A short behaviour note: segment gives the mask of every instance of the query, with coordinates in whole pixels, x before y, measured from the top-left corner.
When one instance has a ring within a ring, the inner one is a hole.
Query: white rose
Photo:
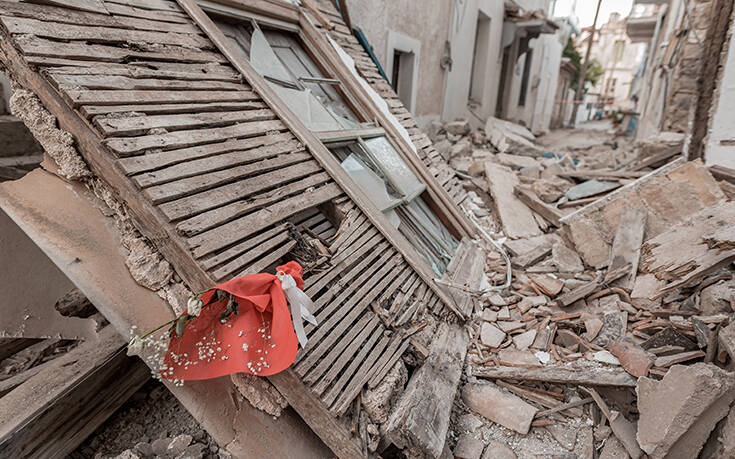
[[[202,299],[196,296],[193,296],[189,298],[187,305],[187,314],[193,316],[198,316],[201,312],[203,305]]]

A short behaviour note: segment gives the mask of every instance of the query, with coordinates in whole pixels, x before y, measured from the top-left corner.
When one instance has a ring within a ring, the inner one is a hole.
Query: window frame
[[[464,237],[474,235],[474,229],[467,219],[421,162],[417,154],[412,151],[413,147],[406,147],[408,140],[398,134],[397,129],[370,101],[370,97],[365,93],[361,83],[352,76],[351,71],[340,61],[336,50],[332,50],[325,38],[317,35],[321,32],[301,8],[293,6],[298,12],[298,19],[282,17],[273,18],[266,9],[262,8],[264,3],[286,5],[283,1],[275,0],[259,0],[257,5],[245,4],[243,0],[189,0],[194,4],[212,20],[216,17],[245,21],[256,20],[269,27],[295,33],[304,49],[316,65],[326,77],[341,81],[337,88],[345,101],[364,122],[372,122],[376,127],[355,130],[370,136],[373,129],[383,129],[386,137],[406,165],[426,187],[424,194],[424,202],[436,215],[449,232],[459,241]],[[426,261],[416,248],[410,247],[429,272],[433,272]],[[332,156],[336,158],[316,132],[309,130],[312,134]],[[219,26],[212,24],[218,33],[223,33]],[[287,105],[279,96],[275,95],[283,106]],[[446,304],[448,298],[440,294]],[[461,313],[450,306],[461,318]],[[356,183],[348,177],[352,184],[357,187]],[[404,240],[411,247],[409,240]]]
[[[447,193],[428,171],[416,153],[412,151],[414,147],[409,140],[403,138],[399,132],[370,101],[369,95],[365,94],[359,81],[354,81],[350,72],[342,63],[336,55],[336,50],[331,56],[329,49],[325,53],[321,48],[331,48],[325,38],[320,35],[320,31],[302,9],[282,0],[192,0],[208,12],[245,20],[258,15],[271,26],[297,33],[303,46],[324,74],[341,81],[343,88],[342,94],[356,113],[364,115],[364,119],[384,128],[402,158],[419,178],[426,184],[432,203],[432,208],[448,229],[459,239],[463,236],[473,237],[476,231],[466,216],[452,200]],[[295,10],[296,16],[279,16],[277,21],[270,20],[271,15],[270,5],[278,5]],[[229,5],[224,8],[219,5]]]

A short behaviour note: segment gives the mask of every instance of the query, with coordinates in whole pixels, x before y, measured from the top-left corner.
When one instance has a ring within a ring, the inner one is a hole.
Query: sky
[[[607,21],[611,12],[619,12],[623,17],[628,15],[632,9],[633,0],[602,0],[598,21],[598,27]],[[587,27],[592,25],[598,0],[576,0],[576,15],[579,19],[580,23],[580,27]],[[557,0],[556,12],[564,11],[568,12],[575,0]],[[557,12],[556,16],[560,16]]]

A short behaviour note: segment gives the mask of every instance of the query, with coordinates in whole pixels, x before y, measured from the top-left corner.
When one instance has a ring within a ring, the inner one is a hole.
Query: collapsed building
[[[0,59],[15,88],[9,106],[45,151],[40,167],[0,184],[0,205],[13,235],[37,255],[2,288],[30,293],[34,306],[2,304],[17,322],[1,324],[10,344],[42,355],[58,339],[87,338],[64,354],[0,381],[0,451],[24,457],[65,456],[150,376],[142,361],[119,352],[132,332],[150,329],[185,311],[188,295],[244,274],[268,272],[289,259],[300,262],[319,325],[307,327],[309,342],[290,369],[264,379],[248,374],[167,386],[218,443],[235,457],[356,457],[402,455],[413,457],[513,457],[507,446],[477,438],[473,431],[491,429],[510,444],[540,428],[581,457],[594,457],[598,445],[633,456],[663,457],[686,441],[690,452],[731,453],[733,387],[724,368],[732,366],[731,304],[726,301],[702,312],[706,288],[732,281],[730,181],[717,182],[701,163],[667,157],[645,158],[590,147],[567,155],[547,154],[529,130],[491,117],[479,132],[460,120],[425,135],[332,4],[326,1],[49,0],[0,2]],[[651,420],[667,399],[654,396],[683,380],[690,395],[671,416],[664,435],[657,436]],[[42,289],[32,273],[42,261],[59,281]],[[707,378],[718,383],[705,397],[697,392]],[[572,440],[564,437],[570,418],[576,433]],[[677,259],[673,247],[691,247]],[[29,347],[26,339],[47,338]]]

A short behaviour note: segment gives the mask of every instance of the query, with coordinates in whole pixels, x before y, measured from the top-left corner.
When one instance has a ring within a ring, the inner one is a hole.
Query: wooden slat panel
[[[369,369],[371,365],[370,359],[366,360],[369,354],[372,352],[376,342],[382,335],[382,333],[373,333],[367,343],[360,348],[359,351],[339,378],[331,384],[330,389],[321,399],[328,405],[331,405],[338,396],[349,381],[353,380],[357,382],[361,381],[364,377],[357,374],[357,369],[361,367]]]
[[[218,53],[187,48],[171,45],[149,45],[141,44],[135,48],[126,48],[77,42],[65,43],[21,35],[17,35],[15,40],[25,55],[84,60],[89,60],[101,62],[122,62],[133,59],[141,59],[180,62],[206,63],[210,62],[217,63],[225,62],[222,55]]]
[[[296,365],[295,370],[298,374],[303,375],[315,364],[322,355],[329,350],[352,322],[356,320],[368,303],[380,293],[373,288],[394,268],[400,258],[388,252],[377,263],[381,268],[376,271],[368,270],[355,281],[360,288],[350,295],[341,295],[332,304],[315,314],[320,325],[315,328],[309,337],[309,342],[304,350],[304,358]],[[337,307],[343,300],[345,302],[337,310]]]
[[[248,239],[232,247],[209,258],[200,260],[201,266],[206,269],[210,269],[228,261],[237,256],[273,238],[278,238],[283,233],[287,231],[285,224],[281,224]]]
[[[177,130],[197,128],[204,128],[222,126],[240,122],[262,121],[275,119],[275,114],[270,110],[266,108],[258,110],[245,110],[233,112],[226,112],[191,114],[167,115],[139,116],[124,118],[117,117],[96,119],[94,123],[106,136],[129,136],[145,134],[152,129],[163,128],[170,132]]]
[[[271,205],[289,196],[303,192],[315,186],[319,186],[331,180],[328,174],[322,172],[264,193],[248,197],[219,208],[208,211],[186,220],[180,222],[177,226],[177,230],[182,234],[188,236],[193,236],[251,212]]]
[[[274,134],[244,139],[229,139],[223,142],[167,151],[158,153],[153,153],[120,159],[117,164],[129,175],[145,172],[181,163],[188,160],[192,160],[238,151],[245,151],[249,149],[278,143],[294,139],[293,135],[288,133]]]
[[[148,90],[67,90],[64,95],[77,107],[81,105],[109,105],[134,104],[189,103],[239,102],[259,100],[258,96],[250,90],[236,91],[188,91],[184,92]]]
[[[276,263],[296,246],[296,241],[290,241],[280,247],[267,253],[263,257],[245,269],[238,273],[232,277],[239,277],[244,275],[255,274],[266,271],[265,270],[270,266]]]
[[[380,322],[377,316],[372,313],[366,313],[358,321],[339,341],[318,364],[317,366],[307,373],[303,380],[306,384],[312,384],[318,381],[311,389],[320,396],[322,394],[363,345],[370,346],[370,343],[365,344],[366,340],[372,339],[376,339],[382,334],[383,328],[379,327],[377,331],[373,333]]]
[[[3,16],[0,20],[12,34],[29,34],[34,36],[59,40],[90,40],[96,43],[138,43],[142,42],[154,44],[176,45],[196,48],[211,49],[213,46],[210,40],[200,35],[192,34],[184,34],[173,32],[162,32],[121,29],[104,26],[100,26],[65,24],[34,19]]]
[[[274,249],[290,239],[287,231],[283,231],[272,237],[262,242],[257,246],[241,255],[219,268],[211,272],[214,278],[218,281],[238,271],[242,271],[244,267],[260,257],[264,254],[273,251]]]
[[[384,238],[376,232],[370,236],[370,240],[365,243],[348,258],[340,263],[330,260],[332,267],[328,270],[323,272],[316,276],[313,276],[306,281],[305,288],[306,293],[311,296],[315,295],[338,276],[344,272],[353,272],[346,269],[359,259],[363,261],[362,257],[381,241],[385,244]],[[380,251],[376,247],[375,252]]]
[[[382,336],[381,340],[374,348],[364,347],[361,352],[353,362],[351,366],[356,367],[359,363],[359,369],[355,371],[349,383],[340,394],[336,388],[339,387],[344,387],[344,381],[339,381],[334,386],[333,392],[326,394],[325,399],[331,400],[336,399],[329,411],[336,416],[341,416],[348,408],[354,399],[361,391],[367,380],[373,374],[376,361],[386,353],[385,349],[390,343],[401,341],[395,337],[393,342],[388,336]],[[344,374],[344,379],[349,373],[350,367]]]
[[[318,188],[304,192],[300,195],[282,200],[269,207],[240,218],[188,239],[189,246],[197,258],[201,257],[244,239],[258,231],[299,212],[305,208],[314,206],[338,197],[342,192],[338,185],[333,182]]]
[[[236,201],[252,200],[255,194],[287,182],[317,173],[321,170],[315,161],[310,161],[289,166],[287,161],[295,160],[287,155],[280,161],[273,160],[268,168],[274,170],[241,180],[197,194],[161,205],[161,209],[168,218],[174,220],[194,215]],[[211,214],[207,216],[215,225],[217,222],[216,215],[223,219],[226,213],[221,212],[217,214]],[[230,209],[226,214],[230,217],[236,216]],[[328,176],[319,178],[323,181],[328,180]],[[251,169],[260,172],[260,170],[255,166]],[[196,176],[195,180],[202,176]],[[270,160],[260,162],[265,163]],[[222,172],[231,172],[232,170]]]
[[[243,178],[267,172],[293,164],[310,160],[311,156],[306,152],[283,154],[279,156],[227,169],[198,175],[146,188],[143,193],[156,204],[187,196]],[[209,204],[202,201],[201,205]]]
[[[380,242],[378,245],[370,244],[366,244],[364,253],[370,250],[370,254],[364,254],[362,259],[356,265],[346,269],[340,266],[336,266],[331,269],[336,274],[341,274],[340,279],[325,292],[317,297],[314,302],[314,309],[312,312],[316,314],[329,304],[332,309],[336,308],[341,302],[346,300],[352,292],[358,288],[360,283],[359,279],[364,279],[367,274],[362,272],[367,268],[376,265],[375,259],[382,255],[382,259],[387,259],[394,253],[390,250],[386,251],[388,247],[387,243],[379,238],[374,238],[371,242],[375,243]],[[313,329],[307,326],[307,332],[311,332]],[[357,255],[353,261],[357,261]],[[358,280],[354,279],[358,276]]]
[[[156,20],[150,17],[133,19],[127,17],[113,16],[106,14],[97,14],[79,11],[74,11],[64,8],[46,5],[37,5],[22,3],[15,1],[0,0],[0,14],[4,15],[37,19],[43,21],[74,24],[144,30],[197,34],[201,32],[197,26],[190,21],[182,24],[176,24]]]
[[[167,150],[193,146],[200,144],[217,142],[230,138],[245,137],[261,135],[269,131],[276,131],[285,128],[280,120],[241,123],[231,126],[216,128],[180,131],[164,134],[157,134],[131,138],[109,138],[103,142],[122,156],[127,156],[156,148],[162,148]]]
[[[140,187],[144,188],[206,173],[242,165],[277,156],[284,153],[298,152],[300,143],[292,139],[288,141],[242,151],[236,151],[180,163],[159,170],[136,175],[133,179]],[[267,168],[262,171],[267,173]]]

